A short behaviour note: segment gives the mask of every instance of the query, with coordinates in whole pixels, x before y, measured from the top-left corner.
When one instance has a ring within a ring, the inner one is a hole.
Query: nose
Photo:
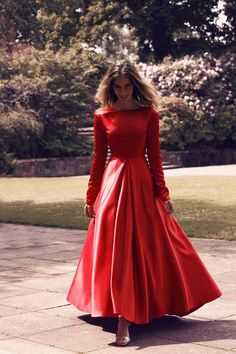
[[[124,87],[122,90],[121,88],[121,95],[125,95],[127,91]]]

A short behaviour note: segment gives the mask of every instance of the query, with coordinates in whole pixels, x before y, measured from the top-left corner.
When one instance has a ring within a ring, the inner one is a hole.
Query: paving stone
[[[217,282],[219,282],[223,284],[226,283],[230,283],[235,284],[236,275],[236,271],[232,271],[230,272],[226,272],[215,275],[214,278]]]
[[[231,339],[233,340],[227,339],[223,340],[214,340],[213,344],[212,342],[205,341],[203,342],[199,341],[198,344],[201,345],[207,346],[207,348],[214,348],[218,350],[220,350],[220,349],[225,351],[226,350],[231,352],[236,346],[236,339]],[[206,351],[207,353],[209,352],[207,351]]]
[[[226,320],[231,320],[235,321],[236,319],[236,313],[235,315],[231,315],[222,319]]]
[[[4,271],[9,270],[10,267],[6,266],[0,266],[0,272]]]
[[[220,300],[222,299],[220,298],[213,301],[211,302],[206,304],[197,310],[193,312],[192,311],[192,315],[203,318],[212,319],[219,319],[225,317],[226,317],[232,314],[236,314],[236,310],[235,303],[236,302]]]
[[[78,325],[80,322],[83,323],[85,322],[81,319],[80,320],[80,316],[84,316],[88,314],[79,310],[74,306],[69,303],[68,303],[65,305],[47,309],[45,310],[39,310],[36,312],[42,313],[46,314],[44,315],[50,314],[55,316],[64,317],[72,319],[76,319],[78,321]]]
[[[156,353],[160,346],[160,353],[213,353],[220,353],[225,351],[220,348],[214,348],[209,340],[207,342],[197,343],[199,341],[204,339],[205,327],[203,331],[198,334],[197,338],[194,337],[196,329],[192,327],[187,339],[186,339],[185,334],[186,328],[182,328],[181,333],[176,339],[173,334],[175,329],[167,328],[164,331],[157,327],[156,331],[146,329],[144,334],[140,326],[136,326],[136,331],[131,334],[132,342],[127,349],[127,353],[130,353],[130,348],[133,348],[133,352],[138,349],[146,350],[147,353]],[[115,344],[115,331],[106,334],[101,328],[90,325],[81,325],[63,329],[61,328],[51,331],[51,333],[43,332],[29,336],[27,337],[32,340],[36,340],[49,345],[56,345],[68,350],[74,350],[82,352],[105,353],[113,352],[116,353],[119,349]],[[191,336],[195,340],[187,342]],[[205,321],[207,322],[206,326],[209,326],[209,321]],[[199,325],[197,329],[199,331]]]
[[[75,272],[86,237],[86,230],[70,230],[58,228],[36,227],[28,225],[0,224],[1,253],[0,268],[0,279],[1,283],[0,300],[0,354],[17,353],[31,354],[44,353],[83,353],[91,351],[98,354],[114,353],[122,351],[129,354],[142,349],[142,353],[175,353],[200,353],[213,354],[234,351],[236,347],[234,330],[236,317],[234,306],[236,290],[235,281],[236,277],[235,256],[236,242],[231,241],[196,239],[190,239],[211,274],[223,292],[220,298],[203,306],[194,312],[181,318],[169,316],[163,319],[156,319],[146,325],[132,325],[130,330],[132,341],[128,347],[120,348],[115,345],[116,320],[105,318],[93,318],[88,314],[82,312],[67,302],[66,297]],[[1,348],[3,342],[5,347]]]
[[[67,245],[61,244],[54,245],[52,244],[48,246],[40,246],[31,247],[33,246],[28,247],[8,249],[5,249],[3,253],[2,251],[1,259],[9,259],[22,258],[34,255],[41,255],[39,254],[46,255],[52,255],[53,258],[53,254],[59,252],[70,251],[70,250],[75,252],[76,251],[78,252],[79,247],[77,244],[73,243],[67,243]]]
[[[181,343],[172,341],[162,338],[157,338],[159,337],[153,338],[148,336],[147,338],[133,340],[127,346],[122,348],[115,346],[111,346],[92,351],[91,354],[115,354],[121,353],[121,349],[123,354],[129,354],[136,353],[139,351],[144,354],[174,354],[178,353],[185,354],[221,354],[225,353],[225,350],[217,349],[204,346],[200,345]]]
[[[8,260],[8,259],[0,261],[0,269],[2,268],[5,270],[9,270],[9,268],[14,268],[25,269],[29,269],[32,271],[42,274],[61,274],[65,273],[74,272],[77,261],[75,260],[65,263],[54,261],[31,258],[30,257],[26,257],[24,258],[20,258],[12,262],[12,260]]]
[[[4,305],[1,305],[0,303],[0,318],[3,317],[5,317],[21,313],[24,313],[28,311],[24,309],[22,309],[16,308]]]
[[[76,320],[64,318],[60,318],[56,316],[51,315],[47,315],[36,312],[29,312],[25,313],[19,314],[0,318],[0,333],[8,334],[14,336],[22,336],[29,335],[40,332],[45,331],[50,331],[56,328],[67,328],[67,326],[72,327],[77,324]]]
[[[31,279],[37,275],[37,276],[41,276],[41,274],[34,273],[34,272],[30,270],[18,269],[10,269],[2,271],[0,273],[0,283],[1,287],[4,286],[4,287],[9,285],[9,283],[12,283],[22,281],[29,278]]]
[[[60,237],[49,239],[47,238],[31,236],[29,235],[26,239],[22,240],[20,236],[18,239],[18,235],[13,239],[8,238],[4,240],[3,241],[1,236],[1,243],[0,248],[1,252],[3,252],[5,248],[16,248],[33,247],[38,246],[36,247],[55,245],[61,244],[67,242],[65,243],[69,242],[65,238],[65,236],[60,238]],[[74,237],[75,242],[77,238]],[[71,243],[73,243],[72,240]]]
[[[70,354],[75,353],[75,352],[63,350],[63,349],[58,348],[34,342],[19,338],[14,338],[16,339],[11,339],[5,340],[0,342],[0,354]]]
[[[8,306],[30,310],[46,309],[47,308],[65,305],[67,302],[65,298],[60,294],[44,291],[40,291],[42,292],[38,292],[24,295],[12,296],[8,298],[4,298],[0,299],[0,304],[3,304]]]
[[[36,289],[25,288],[23,287],[17,286],[13,283],[14,284],[10,284],[8,283],[5,287],[1,287],[0,298],[0,299],[3,298],[20,295],[33,293],[39,291]]]
[[[0,341],[8,339],[15,338],[13,336],[2,333],[0,333]]]
[[[45,274],[34,273],[34,276],[29,277],[22,280],[18,282],[16,281],[14,285],[33,289],[44,290],[53,292],[58,293],[62,293],[66,296],[67,292],[69,291],[69,287],[72,281],[74,274],[74,273],[69,272],[71,273],[65,274],[61,274],[57,275],[49,276]]]
[[[20,240],[16,239],[18,240],[12,240],[2,241],[1,239],[0,249],[1,253],[8,249],[21,248],[28,247],[33,245],[33,242],[29,240]]]
[[[214,348],[230,350],[236,347],[236,341],[235,324],[233,320],[223,319],[225,320],[205,320],[185,318],[177,318],[175,319],[167,318],[162,320],[163,322],[154,320],[151,326],[151,328],[155,329],[159,336],[170,340],[174,340],[181,343],[191,343]]]
[[[207,264],[207,268],[210,273],[214,276],[218,274],[222,274],[222,270],[224,272],[232,271],[236,271],[236,263],[235,259],[224,257],[218,257],[210,255],[204,255],[206,254],[202,255],[201,254],[201,258],[205,265],[206,264]]]
[[[227,164],[225,165],[216,165],[189,167],[185,167],[170,169],[165,169],[164,174],[165,172],[165,176],[235,176],[236,172],[236,165],[234,164]]]
[[[32,236],[36,236],[41,235],[41,236],[46,238],[55,236],[60,235],[68,235],[68,234],[77,236],[78,235],[82,235],[87,232],[84,230],[71,229],[69,230],[64,228],[50,227],[39,226],[35,226],[24,224],[25,225],[20,224],[2,223],[0,225],[0,231],[3,236],[9,234],[13,239],[14,237],[14,233],[21,236],[26,235],[27,238],[29,234],[32,238]],[[45,230],[47,231],[45,234]]]
[[[75,243],[79,245],[85,242],[87,235],[87,230],[85,233],[76,235],[71,235],[67,234],[65,235],[61,235],[55,236],[55,240],[59,240],[64,241],[66,240],[66,242]]]
[[[220,300],[230,302],[234,302],[235,304],[236,290],[236,284],[230,283],[226,283],[222,284],[218,282],[218,283],[222,289],[223,294],[222,295],[220,298]]]
[[[224,258],[230,257],[234,254],[236,253],[236,241],[220,240],[208,239],[194,238],[189,239],[199,253],[200,252],[202,254],[201,258],[205,254],[216,257],[220,256]]]
[[[40,342],[45,344],[52,345],[68,350],[85,353],[84,352],[93,350],[101,348],[108,345],[110,343],[114,342],[114,333],[105,332],[101,328],[87,324],[82,324],[71,327],[58,328],[58,329],[47,331],[27,336],[28,339]]]
[[[36,254],[32,256],[31,257],[31,258],[45,260],[51,260],[65,262],[70,262],[74,260],[79,260],[80,255],[82,250],[82,246],[75,251],[70,251],[56,252],[52,254],[54,255],[49,254],[43,255],[45,254]]]

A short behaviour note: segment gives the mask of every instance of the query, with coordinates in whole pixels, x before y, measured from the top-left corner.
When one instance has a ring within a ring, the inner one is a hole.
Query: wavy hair
[[[152,107],[157,108],[158,104],[158,99],[157,92],[152,84],[142,77],[138,71],[135,65],[130,62],[128,59],[119,63],[111,64],[108,68],[100,83],[98,88],[94,97],[96,102],[99,102],[103,108],[108,107],[114,104],[118,99],[113,90],[113,81],[120,75],[127,75],[133,84],[133,97],[137,104],[144,107]]]

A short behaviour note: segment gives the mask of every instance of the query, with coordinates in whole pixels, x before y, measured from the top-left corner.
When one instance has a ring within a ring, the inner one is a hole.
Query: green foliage
[[[225,33],[225,37],[227,42],[230,43],[235,43],[236,35],[236,4],[234,0],[227,0],[224,5],[225,7],[225,15],[226,15],[229,26],[226,25],[224,29]]]
[[[112,1],[95,0],[91,0],[86,2],[87,6],[79,6],[80,14],[80,26],[76,36],[78,40],[83,42],[89,44],[90,47],[96,46],[97,48],[102,46],[104,40],[108,40],[112,29],[115,25],[119,25],[121,23],[121,19],[126,15],[126,8],[121,6],[120,7],[120,3]],[[109,41],[112,44],[113,41],[111,37]]]
[[[5,151],[1,151],[0,149],[0,175],[5,175],[9,174],[13,172],[16,164],[16,159],[15,161],[14,156],[12,153],[8,153]]]
[[[236,146],[236,109],[235,105],[231,104],[227,105],[223,105],[221,108],[220,107],[218,112],[217,117],[213,122],[214,140],[216,148],[217,147],[228,147],[228,148]]]
[[[19,41],[30,41],[35,43],[39,43],[40,41],[39,24],[37,20],[36,15],[38,10],[37,1],[33,0],[23,0],[19,1],[15,0],[5,0],[0,2],[0,42],[3,47],[10,49],[12,45],[14,45],[16,40]]]
[[[159,111],[161,116],[160,127],[160,140],[162,148],[170,150],[184,150],[189,149],[194,147],[198,144],[201,139],[201,122],[199,121],[199,117],[195,115],[194,111],[180,98],[171,96],[169,97],[160,97],[159,107]]]
[[[149,64],[140,63],[140,67],[146,76],[153,80],[161,94],[160,105],[162,116],[162,145],[169,149],[184,149],[202,146],[210,146],[219,148],[235,146],[235,56],[232,49],[217,57],[210,54],[209,48],[231,46],[235,36],[235,4],[230,0],[225,5],[225,13],[229,22],[221,29],[217,27],[216,21],[218,14],[216,10],[217,0],[199,0],[172,1],[160,0],[130,1],[60,0],[56,1],[36,0],[23,1],[7,0],[0,4],[0,128],[5,154],[13,153],[17,158],[32,157],[87,155],[91,153],[92,147],[90,140],[80,133],[80,128],[93,125],[93,111],[97,108],[93,98],[100,79],[114,58],[121,59],[128,58],[137,64],[141,60]],[[189,55],[173,61],[173,57],[197,51],[199,55]],[[164,59],[158,66],[151,63]]]
[[[96,107],[92,99],[99,70],[99,66],[94,65],[88,53],[77,45],[67,50],[63,48],[55,54],[51,49],[41,50],[29,48],[13,54],[12,63],[14,74],[9,81],[3,81],[0,90],[1,101],[3,105],[1,118],[1,124],[6,125],[12,121],[17,129],[11,131],[11,136],[8,140],[8,145],[18,158],[48,156],[68,156],[89,154],[91,149],[83,150],[91,145],[87,137],[79,134],[79,128],[86,124],[88,119],[92,120],[92,113]],[[39,131],[35,131],[35,123],[40,127]]]
[[[39,9],[37,13],[37,19],[40,25],[40,32],[42,36],[44,44],[45,44],[52,50],[56,51],[64,46],[68,47],[71,38],[76,35],[79,29],[80,23],[80,14],[77,10],[81,3],[76,0],[59,0],[50,2],[45,0],[37,0],[38,5]]]
[[[56,2],[50,2],[43,0],[37,0],[39,8],[37,15],[37,19],[40,24],[40,31],[46,47],[56,51],[64,47],[68,48],[72,46],[74,47],[76,43],[83,43],[84,48],[88,48],[91,50],[105,51],[104,53],[109,53],[114,57],[115,53],[120,54],[116,46],[120,42],[116,40],[121,37],[122,26],[120,25],[121,19],[126,15],[127,7],[121,7],[118,2],[98,0],[83,1],[73,0],[59,0]],[[126,43],[127,47],[132,46],[132,42]]]
[[[0,48],[0,83],[2,79],[3,80],[8,80],[11,76],[12,67],[11,66],[11,56],[7,51],[2,48]]]
[[[43,129],[43,125],[33,111],[26,109],[18,104],[13,108],[15,109],[3,110],[0,114],[0,127],[2,131],[3,137],[8,151],[15,154],[15,156],[23,158],[24,157],[28,157],[35,156],[37,149],[37,139],[42,133]]]
[[[178,97],[185,101],[185,102],[194,114],[194,121],[198,121],[197,125],[193,125],[194,141],[191,138],[186,146],[186,141],[188,134],[186,130],[186,123],[182,124],[182,134],[175,132],[181,141],[177,142],[173,136],[176,149],[181,149],[187,146],[210,146],[215,148],[234,147],[236,144],[235,133],[236,119],[235,104],[236,88],[235,69],[236,55],[231,51],[227,50],[218,57],[215,57],[207,51],[203,56],[186,56],[180,59],[174,61],[168,60],[159,65],[148,65],[141,63],[140,67],[145,75],[155,83],[157,89],[163,97]],[[169,114],[169,117],[173,117],[173,129],[181,129],[173,114],[173,108]],[[179,103],[176,102],[176,116],[179,109]],[[165,141],[165,145],[173,149],[174,145],[172,142],[169,146]],[[193,121],[186,117],[186,120]]]
[[[188,49],[189,53],[194,52],[199,49],[206,49],[215,44],[222,46],[222,37],[220,42],[219,38],[224,35],[223,31],[217,26],[216,21],[218,14],[217,8],[218,0],[203,0],[197,1],[193,0],[175,1],[158,0],[154,1],[147,0],[143,1],[135,0],[124,1],[128,6],[127,14],[121,22],[127,24],[136,29],[136,35],[138,39],[139,55],[140,60],[145,61],[152,58],[155,61],[159,61],[169,54],[175,57]]]
[[[14,172],[13,171],[15,167],[15,163],[14,154],[10,153],[5,150],[7,149],[6,142],[6,137],[4,133],[5,133],[0,124],[0,175],[8,174],[12,172]]]
[[[22,1],[10,0],[0,2],[0,44],[10,50],[15,50],[16,42],[24,44],[31,43],[42,49],[46,47],[51,49],[55,52],[64,47],[68,48],[76,41],[92,49],[106,49],[111,55],[111,48],[115,49],[116,29],[122,29],[124,25],[131,29],[132,38],[131,43],[137,40],[140,60],[147,61],[151,59],[157,61],[170,54],[174,56],[184,53],[193,53],[197,50],[207,50],[211,47],[218,46],[220,47],[234,43],[235,37],[235,2],[231,0],[225,1],[225,12],[228,22],[221,29],[217,24],[217,19],[219,15],[218,0],[186,0],[182,1],[172,0],[147,0],[143,1],[135,0],[124,0],[119,2],[99,0],[59,0],[55,1],[37,0]],[[115,50],[113,54],[120,54]]]

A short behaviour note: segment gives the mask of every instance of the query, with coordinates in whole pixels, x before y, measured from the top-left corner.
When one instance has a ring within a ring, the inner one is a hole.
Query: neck
[[[131,100],[127,102],[120,102],[119,100],[112,106],[115,108],[122,110],[122,109],[126,110],[138,108],[140,106],[135,102],[137,101]]]

